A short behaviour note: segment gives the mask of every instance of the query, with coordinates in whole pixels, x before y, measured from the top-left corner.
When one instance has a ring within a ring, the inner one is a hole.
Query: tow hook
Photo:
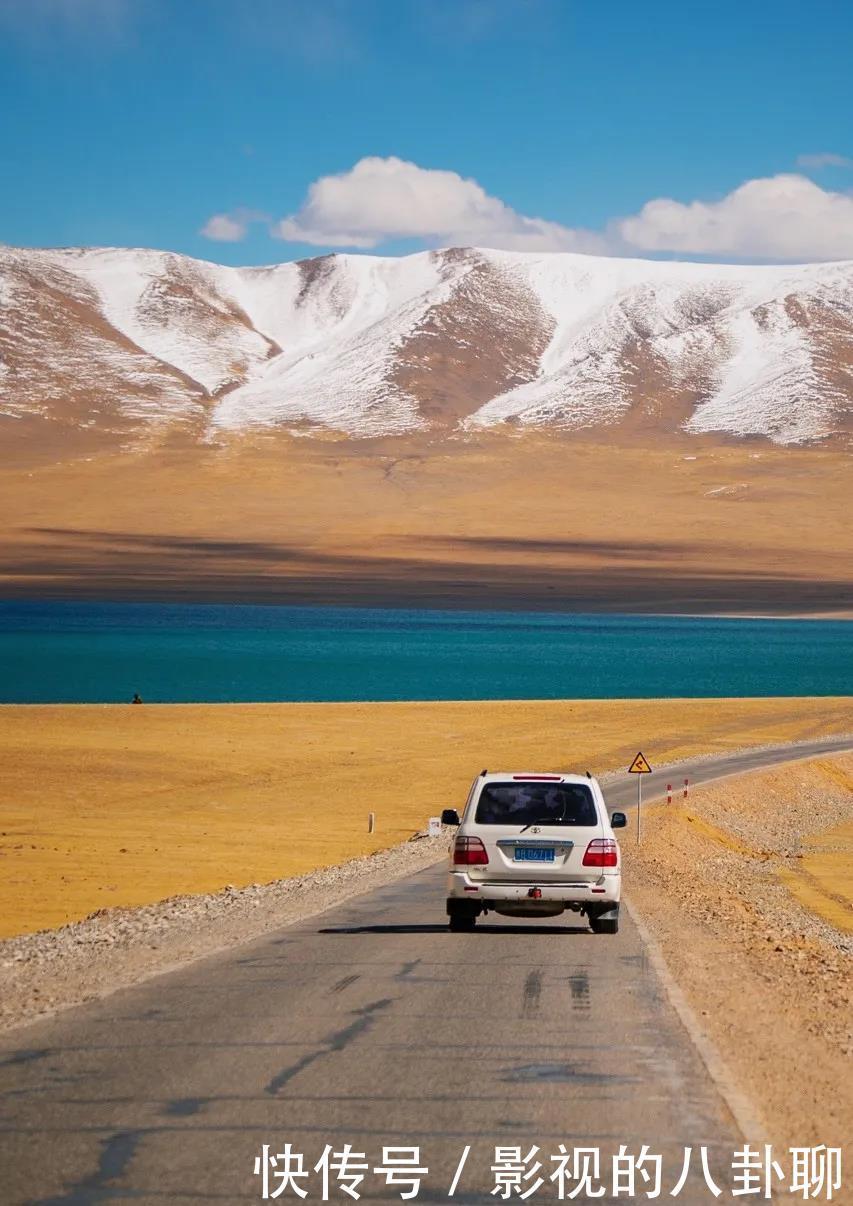
[[[528,890],[528,897],[536,900],[541,899],[542,895],[542,890],[538,887],[533,887]]]

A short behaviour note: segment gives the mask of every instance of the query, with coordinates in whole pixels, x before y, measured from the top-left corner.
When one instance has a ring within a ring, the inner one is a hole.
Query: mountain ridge
[[[0,415],[6,427],[17,420],[108,432],[122,439],[178,429],[200,440],[269,430],[334,431],[358,438],[432,430],[470,434],[495,426],[571,430],[641,428],[650,433],[756,437],[791,445],[845,441],[853,423],[853,261],[799,265],[727,265],[453,248],[398,257],[335,254],[259,267],[234,268],[169,252],[114,248],[19,249],[0,246]]]

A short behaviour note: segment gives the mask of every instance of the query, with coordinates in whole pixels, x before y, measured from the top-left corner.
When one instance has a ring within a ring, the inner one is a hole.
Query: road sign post
[[[652,769],[642,752],[638,752],[630,767],[628,768],[629,772],[637,775],[637,789],[638,793],[637,804],[637,825],[636,836],[637,844],[639,844],[641,839],[642,778],[643,774],[650,774]]]

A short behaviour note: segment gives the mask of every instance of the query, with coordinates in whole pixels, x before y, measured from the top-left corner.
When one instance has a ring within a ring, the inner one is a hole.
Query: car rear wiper
[[[532,821],[527,824],[521,829],[520,833],[524,832],[532,826],[538,824],[549,822],[556,824],[561,824],[565,823],[566,812],[568,800],[564,799],[562,810],[559,818],[548,816],[538,819]]]
[[[549,816],[533,820],[524,826],[520,831],[521,834],[532,826],[548,822],[552,822],[558,824],[564,820],[564,815],[561,815],[561,817],[557,819]]]

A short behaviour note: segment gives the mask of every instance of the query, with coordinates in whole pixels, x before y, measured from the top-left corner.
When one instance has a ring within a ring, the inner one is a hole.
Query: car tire
[[[453,932],[469,932],[474,930],[476,922],[475,916],[471,915],[451,914],[449,921],[449,929]]]
[[[593,932],[597,934],[616,934],[618,931],[618,917],[616,918],[590,918],[590,927]]]

